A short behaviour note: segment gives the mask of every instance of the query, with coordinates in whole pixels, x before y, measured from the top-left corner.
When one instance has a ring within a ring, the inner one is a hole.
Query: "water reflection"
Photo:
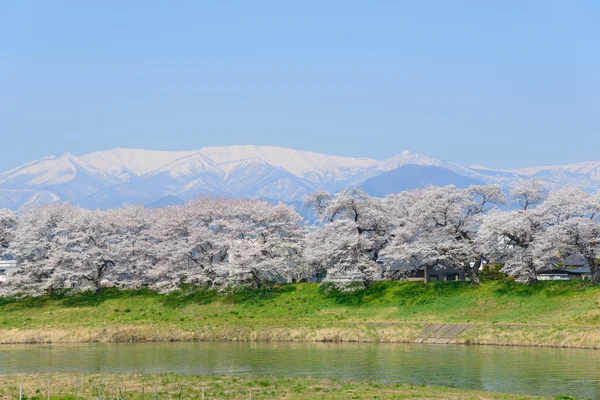
[[[171,372],[202,374],[267,374],[289,376],[303,376],[351,379],[362,379],[437,385],[525,394],[554,396],[562,394],[588,398],[600,398],[600,352],[591,350],[481,346],[459,346],[399,344],[261,343],[165,343],[65,345],[0,345],[0,373],[31,372]]]

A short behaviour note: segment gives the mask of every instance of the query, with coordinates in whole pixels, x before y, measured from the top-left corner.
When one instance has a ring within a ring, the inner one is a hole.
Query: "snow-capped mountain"
[[[546,182],[550,187],[554,188],[567,185],[581,187],[588,190],[598,190],[600,187],[600,161],[587,162],[563,165],[555,166],[549,166],[522,168],[510,171],[511,172],[524,177],[538,177]]]
[[[319,190],[333,191],[352,186],[362,186],[377,196],[427,184],[454,184],[458,186],[481,183],[500,183],[506,188],[524,177],[538,176],[553,186],[576,185],[592,190],[600,188],[600,162],[595,162],[553,167],[528,168],[510,171],[489,170],[484,167],[468,167],[406,151],[384,160],[332,156],[318,153],[268,146],[231,146],[227,147],[208,147],[193,151],[172,152],[124,149],[117,149],[76,156],[67,153],[30,162],[0,175],[0,207],[18,209],[28,205],[56,201],[68,201],[88,207],[99,208],[115,207],[127,203],[161,204],[162,199],[177,199],[186,200],[202,194],[257,197],[290,202],[299,202],[312,192]]]

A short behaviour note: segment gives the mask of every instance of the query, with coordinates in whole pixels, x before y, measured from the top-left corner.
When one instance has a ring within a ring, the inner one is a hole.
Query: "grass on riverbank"
[[[475,289],[465,282],[380,282],[368,289],[349,293],[334,292],[327,294],[316,284],[292,284],[268,289],[224,295],[204,290],[162,295],[147,290],[131,291],[107,290],[99,295],[85,294],[67,296],[0,300],[0,342],[171,340],[300,340],[409,341],[419,334],[423,323],[434,322],[488,324],[535,324],[552,325],[565,333],[565,327],[600,326],[600,287],[594,287],[583,281],[543,282],[530,286],[506,281],[484,283]],[[595,333],[586,343],[600,343],[600,333]],[[478,343],[472,337],[469,342]],[[505,342],[497,344],[520,344]]]
[[[98,398],[115,399],[120,392],[123,399],[131,400],[142,399],[142,391],[147,399],[153,399],[156,384],[158,399],[200,399],[204,387],[206,400],[219,399],[250,399],[250,392],[252,399],[292,399],[297,400],[320,399],[433,399],[532,399],[541,397],[522,396],[438,387],[429,387],[404,384],[392,384],[357,381],[326,380],[307,378],[286,378],[259,376],[234,377],[230,376],[203,376],[168,374],[19,374],[15,375],[4,375],[0,381],[0,399],[18,399],[20,381],[23,382],[23,392],[28,400],[48,398],[48,385],[51,400],[74,400],[76,376],[78,387],[78,399]]]

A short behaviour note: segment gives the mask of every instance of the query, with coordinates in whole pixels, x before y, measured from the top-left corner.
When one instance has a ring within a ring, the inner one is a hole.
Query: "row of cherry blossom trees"
[[[131,288],[147,286],[167,291],[183,285],[234,285],[257,286],[263,282],[275,280],[290,281],[302,279],[302,272],[298,268],[304,227],[294,208],[282,204],[272,205],[259,200],[202,198],[188,202],[185,206],[154,209],[132,206],[105,211],[83,209],[64,203],[29,208],[19,216],[7,211],[0,213],[0,238],[3,252],[16,257],[17,265],[2,288],[3,294],[20,294],[37,295],[72,286],[98,291],[104,286]]]
[[[448,267],[463,269],[474,285],[480,284],[478,274],[483,258],[493,258],[496,263],[502,263],[504,272],[530,284],[534,284],[541,269],[557,266],[567,257],[573,255],[583,257],[590,269],[591,280],[596,284],[600,283],[598,264],[600,256],[600,193],[591,194],[575,187],[548,192],[539,180],[534,179],[520,182],[506,195],[498,185],[471,186],[465,189],[432,186],[391,195],[385,198],[372,198],[359,191],[347,191],[334,195],[319,192],[311,196],[306,204],[316,209],[323,226],[307,234],[305,255],[306,261],[321,268],[329,274],[351,275],[367,283],[379,278],[382,267],[384,274],[394,266],[392,277],[406,276],[420,269],[425,271],[425,281],[429,270]]]
[[[323,278],[327,281],[359,282],[366,285],[385,277],[400,279],[421,270],[450,267],[464,269],[474,285],[479,283],[478,271],[483,258],[491,258],[504,265],[505,272],[529,283],[535,283],[540,269],[555,265],[569,255],[582,256],[590,266],[592,282],[600,283],[597,260],[600,255],[600,195],[569,188],[548,193],[538,180],[522,181],[507,196],[498,185],[472,186],[466,189],[430,186],[379,198],[371,197],[357,189],[332,194],[321,192],[312,194],[305,203],[316,215],[317,223],[310,225],[303,221],[293,207],[259,200],[203,197],[179,206],[155,209],[133,206],[104,211],[83,209],[64,203],[29,208],[19,214],[0,209],[0,256],[15,256],[17,265],[0,289],[4,295],[21,294],[37,295],[72,286],[99,291],[104,286],[131,288],[146,286],[167,291],[186,285],[257,287],[268,282],[292,282]]]

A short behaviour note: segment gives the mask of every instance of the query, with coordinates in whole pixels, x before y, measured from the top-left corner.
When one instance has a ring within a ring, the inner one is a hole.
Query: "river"
[[[0,374],[48,372],[174,372],[188,374],[264,374],[268,375],[371,380],[445,386],[520,394],[556,396],[562,394],[584,398],[600,398],[600,351],[591,350],[514,347],[443,345],[354,343],[278,343],[211,342],[207,343],[168,343],[45,345],[0,345]]]

